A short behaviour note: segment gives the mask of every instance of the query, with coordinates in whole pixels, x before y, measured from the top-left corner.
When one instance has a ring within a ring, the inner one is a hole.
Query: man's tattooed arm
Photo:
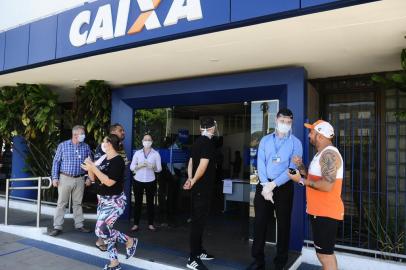
[[[304,164],[303,163],[302,161],[301,163],[297,165],[297,168],[302,176],[307,177],[307,170]]]
[[[337,176],[337,171],[340,166],[341,168],[341,160],[338,154],[333,150],[325,150],[320,158],[321,173],[324,180],[330,183],[332,183],[336,180]]]
[[[306,179],[307,175],[307,170],[304,164],[303,163],[302,158],[298,156],[294,156],[296,157],[293,157],[293,162],[296,166],[302,176],[303,175]]]

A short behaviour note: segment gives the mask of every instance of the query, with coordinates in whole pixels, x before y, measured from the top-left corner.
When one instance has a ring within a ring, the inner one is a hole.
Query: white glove
[[[274,203],[273,198],[273,193],[272,191],[268,191],[268,192],[264,190],[261,193],[265,200],[272,201],[270,202]]]
[[[266,193],[273,192],[273,191],[276,186],[275,182],[273,180],[272,182],[268,182],[264,184],[263,189],[263,191],[264,189]]]
[[[154,169],[155,167],[153,163],[148,163],[147,161],[146,166],[146,167],[150,169]]]
[[[270,202],[274,203],[273,198],[273,191],[276,186],[275,182],[273,180],[272,182],[268,182],[264,184],[263,189],[263,191],[261,193],[265,199],[265,200],[272,201]]]
[[[134,172],[143,168],[147,166],[147,163],[145,162],[141,162],[137,163],[137,164],[134,169]]]

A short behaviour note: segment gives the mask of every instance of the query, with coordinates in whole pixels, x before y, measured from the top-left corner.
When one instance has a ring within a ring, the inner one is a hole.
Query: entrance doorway
[[[271,104],[261,106],[264,101],[278,100],[278,107],[289,107],[295,116],[293,127],[296,136],[303,140],[304,136],[305,108],[305,87],[306,73],[304,69],[300,68],[287,68],[195,78],[130,86],[114,90],[112,94],[112,122],[119,122],[128,131],[124,144],[125,150],[129,154],[140,146],[140,138],[135,138],[149,128],[152,133],[160,131],[161,135],[153,135],[159,139],[171,134],[170,139],[152,146],[156,148],[173,143],[174,136],[187,137],[190,146],[197,135],[199,117],[208,114],[199,111],[199,115],[193,116],[194,121],[190,121],[190,116],[180,115],[190,123],[195,123],[188,131],[180,131],[174,124],[181,107],[192,106],[217,106],[214,116],[224,114],[221,110],[226,104],[238,104],[245,109],[246,128],[244,140],[239,143],[243,146],[241,170],[237,177],[244,177],[244,181],[234,188],[235,182],[231,182],[232,194],[222,193],[223,204],[214,202],[212,213],[205,235],[205,247],[218,258],[212,263],[235,262],[240,266],[231,268],[245,269],[247,263],[252,261],[250,254],[251,243],[245,239],[250,238],[250,222],[254,213],[251,190],[254,185],[248,184],[251,178],[254,182],[256,178],[254,161],[256,154],[255,141],[259,142],[260,137],[254,140],[256,134],[262,136],[261,132],[272,132]],[[180,258],[169,258],[162,261],[175,260],[183,266],[188,255],[188,224],[184,222],[187,212],[177,212],[180,217],[181,226],[174,228],[166,228],[154,233],[142,229],[137,235],[145,247],[149,246],[154,255],[147,257],[156,260],[161,260],[163,255],[179,254]],[[299,252],[303,247],[305,202],[303,188],[295,186],[292,214],[290,249]],[[161,128],[151,129],[152,121],[148,122],[141,118],[137,119],[137,113],[143,110],[147,115],[149,110],[157,110],[161,111],[155,119],[165,118],[164,124],[160,123]],[[257,133],[250,131],[256,113],[259,117],[260,128]],[[125,181],[125,193],[131,196],[131,181]],[[241,202],[236,201],[234,189],[246,195],[248,186],[248,196],[239,196]],[[225,127],[220,132],[223,148],[227,145],[225,138]],[[268,260],[272,260],[272,245],[267,245]],[[126,218],[132,217],[130,205],[122,216]],[[175,149],[172,150],[172,159],[182,158],[187,161],[187,156],[173,155]],[[223,164],[222,173],[228,168],[230,173],[234,166]],[[179,202],[180,210],[185,209],[188,201]],[[263,101],[256,104],[259,110],[254,110],[255,101]],[[182,163],[181,160],[174,160],[171,164]],[[224,208],[224,201],[227,201],[224,213],[219,210]],[[230,116],[239,115],[231,112]],[[170,159],[170,151],[165,149],[168,154]],[[231,160],[234,161],[230,148]],[[223,269],[216,266],[212,269]],[[156,202],[159,211],[158,198]],[[230,128],[233,123],[230,119]],[[265,122],[268,126],[263,128]],[[272,241],[271,236],[267,240]],[[160,250],[165,252],[154,252]],[[238,120],[234,120],[234,125]]]
[[[255,215],[253,204],[255,189],[258,179],[256,167],[257,148],[262,137],[274,131],[276,114],[279,108],[279,100],[261,100],[248,102],[187,106],[175,106],[163,108],[139,109],[134,112],[133,147],[134,151],[142,148],[142,138],[145,133],[151,134],[154,140],[153,148],[159,152],[161,156],[163,171],[157,175],[158,188],[155,201],[156,223],[159,228],[158,234],[163,234],[159,241],[160,246],[163,238],[170,239],[176,238],[176,246],[184,250],[188,248],[188,230],[190,219],[190,192],[181,189],[187,178],[187,165],[191,148],[194,142],[200,135],[199,127],[201,118],[209,116],[215,119],[217,123],[219,135],[211,139],[216,149],[216,177],[212,195],[210,216],[204,238],[206,248],[211,252],[224,259],[245,265],[251,261],[250,254],[250,239],[252,239],[252,226]],[[276,221],[272,220],[268,232],[268,242],[276,242]],[[169,241],[167,248],[174,248],[174,241]],[[273,245],[267,246],[269,256],[272,252]]]

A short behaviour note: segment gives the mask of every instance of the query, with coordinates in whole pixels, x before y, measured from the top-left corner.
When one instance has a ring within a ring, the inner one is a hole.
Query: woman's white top
[[[134,180],[141,182],[151,182],[155,180],[155,172],[159,172],[162,170],[161,163],[161,158],[159,152],[151,148],[150,152],[146,156],[143,149],[139,150],[135,152],[130,166],[130,170],[135,172]],[[147,166],[140,168],[136,170],[136,168],[145,163],[146,161]]]

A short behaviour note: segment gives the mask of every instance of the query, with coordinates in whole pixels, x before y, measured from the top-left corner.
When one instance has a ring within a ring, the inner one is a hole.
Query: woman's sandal
[[[96,241],[95,245],[100,251],[105,252],[107,251],[107,245],[103,244],[98,244]]]
[[[103,269],[104,270],[122,270],[121,264],[117,264],[119,265],[112,267],[108,265],[110,264],[106,264]]]
[[[126,248],[126,259],[128,259],[134,256],[136,252],[138,241],[138,239],[137,238],[133,238],[133,244],[130,248]]]

